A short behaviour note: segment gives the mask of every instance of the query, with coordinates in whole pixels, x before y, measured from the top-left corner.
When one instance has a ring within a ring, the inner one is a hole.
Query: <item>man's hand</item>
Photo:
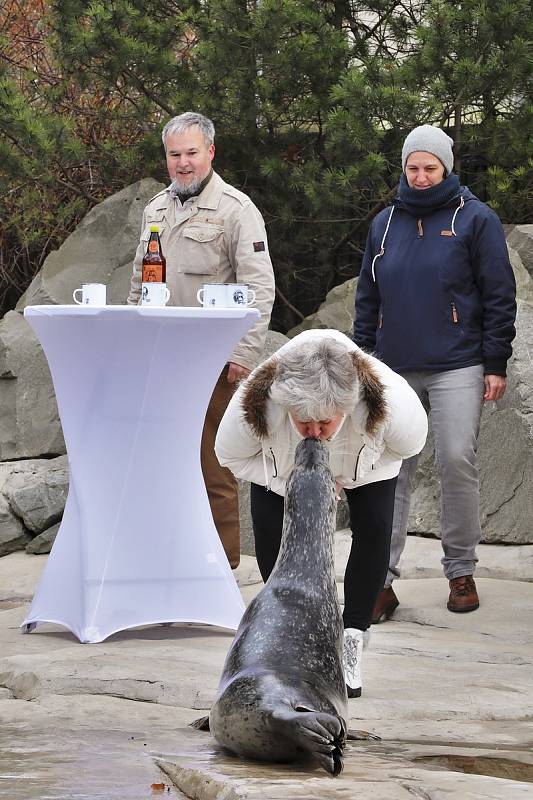
[[[485,391],[483,398],[486,401],[496,401],[502,398],[506,389],[506,378],[498,375],[488,375],[484,375]]]
[[[243,380],[250,374],[250,370],[239,365],[233,362],[229,362],[228,367],[227,382],[231,383],[235,383],[239,381]]]

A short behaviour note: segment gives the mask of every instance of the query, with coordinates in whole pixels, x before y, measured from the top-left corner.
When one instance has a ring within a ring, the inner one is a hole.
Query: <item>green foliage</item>
[[[11,0],[0,14],[0,190],[3,200],[3,238],[0,242],[0,298],[12,286],[9,303],[21,293],[51,248],[57,247],[94,203],[145,175],[166,179],[159,131],[170,115],[196,109],[213,118],[217,131],[216,167],[226,179],[251,195],[265,216],[279,289],[303,315],[313,310],[331,287],[357,273],[369,220],[392,197],[399,174],[401,141],[412,127],[425,121],[445,126],[454,137],[461,177],[508,222],[531,221],[531,111],[527,97],[531,78],[531,0],[424,0],[412,5],[393,0],[178,0]],[[277,303],[274,325],[283,330],[299,320],[287,305]]]

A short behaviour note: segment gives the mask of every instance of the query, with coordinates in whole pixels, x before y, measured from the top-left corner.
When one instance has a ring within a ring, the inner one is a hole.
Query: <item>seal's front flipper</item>
[[[289,734],[296,744],[315,758],[318,763],[330,774],[336,776],[343,770],[343,751],[346,740],[345,722],[339,717],[333,714],[314,711],[300,706],[294,711],[272,715],[280,724],[279,730],[284,729],[285,735]]]
[[[329,756],[319,753],[314,753],[313,755],[317,762],[323,769],[334,777],[338,776],[343,771],[343,757],[342,750],[335,748]]]
[[[347,732],[347,740],[364,741],[381,741],[381,737],[375,734],[366,731],[360,730],[350,730],[350,728]]]
[[[209,716],[204,716],[197,719],[190,723],[189,727],[192,727],[198,730],[205,731],[209,731],[210,729],[209,720]]]

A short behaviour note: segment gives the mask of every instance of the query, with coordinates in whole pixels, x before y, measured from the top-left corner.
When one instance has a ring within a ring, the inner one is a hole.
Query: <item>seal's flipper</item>
[[[347,739],[357,741],[370,741],[372,740],[377,741],[381,741],[381,737],[375,734],[366,731],[360,730],[353,730],[349,729],[347,733]]]
[[[198,730],[205,731],[209,731],[210,729],[209,720],[209,716],[204,716],[195,720],[189,724],[189,727],[192,727]]]
[[[337,715],[310,710],[299,705],[295,711],[274,714],[273,718],[278,720],[283,725],[285,735],[290,731],[291,738],[303,749],[310,753],[326,771],[334,776],[338,775],[343,769],[342,753],[346,742],[346,730],[344,720]]]
[[[338,776],[343,771],[343,757],[342,750],[335,748],[329,756],[322,754],[313,754],[316,760],[323,769],[334,777]]]

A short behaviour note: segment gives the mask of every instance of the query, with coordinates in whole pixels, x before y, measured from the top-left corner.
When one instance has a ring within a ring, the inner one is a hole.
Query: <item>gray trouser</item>
[[[435,441],[435,460],[441,486],[441,533],[444,556],[441,561],[447,579],[473,574],[477,560],[476,547],[481,537],[479,514],[479,479],[476,461],[477,442],[484,391],[483,366],[477,365],[461,369],[430,373],[412,372],[402,374],[417,394],[430,417]],[[399,574],[398,564],[406,542],[410,502],[418,458],[416,456],[404,461],[399,475],[396,489],[389,569],[385,583],[388,587]]]

